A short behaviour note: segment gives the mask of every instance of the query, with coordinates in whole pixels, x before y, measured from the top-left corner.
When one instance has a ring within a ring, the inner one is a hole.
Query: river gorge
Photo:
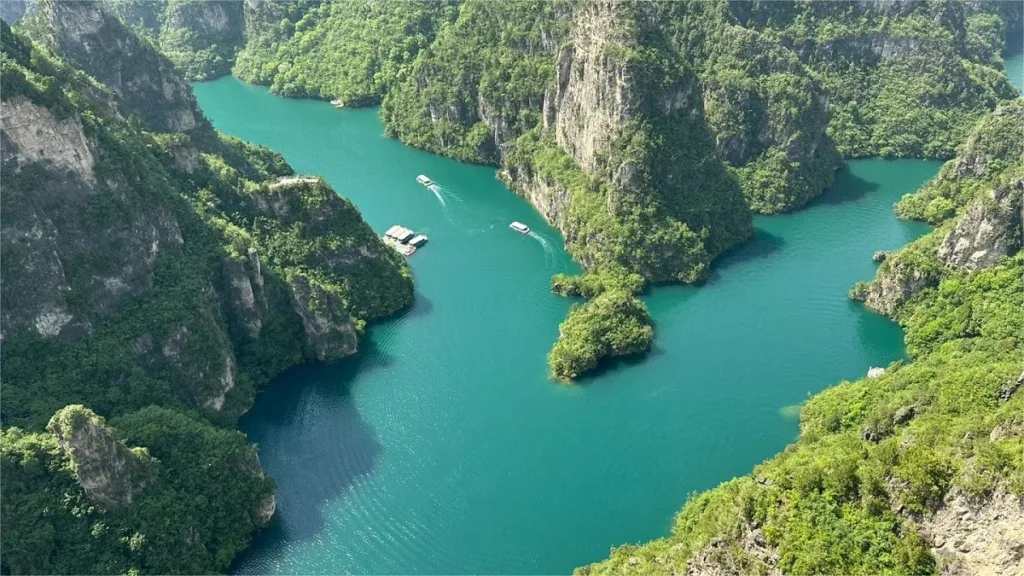
[[[452,162],[385,138],[375,109],[337,110],[325,102],[282,99],[229,77],[194,86],[202,108],[220,131],[279,150],[299,173],[320,174],[355,204],[378,233],[397,223],[430,236],[429,244],[409,258],[416,280],[416,304],[404,316],[372,326],[357,356],[334,365],[302,367],[281,377],[263,392],[242,425],[278,486],[278,516],[235,566],[239,573],[562,573],[605,556],[612,545],[650,539],[665,533],[686,496],[744,472],[797,437],[797,407],[807,396],[841,380],[861,377],[870,366],[883,366],[904,356],[900,328],[846,298],[849,286],[874,274],[873,252],[897,248],[928,230],[925,225],[896,219],[891,204],[934,175],[939,161],[870,159],[848,162],[834,185],[809,207],[792,214],[757,218],[755,239],[717,261],[710,281],[701,287],[657,287],[644,297],[656,325],[655,349],[643,360],[618,362],[570,387],[548,380],[545,355],[571,302],[549,293],[550,275],[577,270],[556,231],[493,176],[495,169]],[[524,237],[507,229],[513,219],[527,223],[536,234]],[[421,173],[439,183],[434,192],[415,183]]]

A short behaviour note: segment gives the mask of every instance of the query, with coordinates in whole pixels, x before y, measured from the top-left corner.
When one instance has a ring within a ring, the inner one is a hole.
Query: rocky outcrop
[[[219,312],[212,301],[205,309],[197,310],[188,321],[173,326],[163,340],[159,352],[161,357],[154,361],[167,369],[188,403],[218,411],[224,407],[227,394],[237,385],[237,365],[231,341],[216,316]]]
[[[618,166],[608,166],[606,158],[598,158],[608,154],[614,141],[628,122],[638,114],[638,87],[632,71],[625,61],[626,51],[637,47],[635,39],[627,33],[625,23],[632,19],[628,5],[611,2],[595,2],[583,5],[577,13],[570,42],[560,50],[557,58],[555,86],[546,99],[544,117],[549,123],[548,128],[554,130],[556,141],[586,173],[632,174],[631,170],[620,171]],[[627,177],[626,182],[616,182],[622,187],[630,184]],[[554,118],[553,127],[549,121]]]
[[[573,240],[573,230],[568,224],[568,208],[570,200],[570,193],[566,188],[521,164],[508,163],[498,174],[507,185],[521,195],[553,226],[562,231],[567,244]],[[581,262],[585,267],[588,263]]]
[[[886,260],[876,279],[869,284],[864,291],[851,293],[853,299],[862,301],[870,308],[884,315],[891,316],[906,302],[924,289],[938,283],[938,277],[931,271],[919,266],[915,261],[891,258]]]
[[[924,519],[921,525],[921,534],[930,545],[941,566],[941,573],[945,575],[974,574],[1024,574],[1024,498],[1002,491],[981,500],[973,500],[960,492],[954,491],[947,495],[943,506],[933,515]]]
[[[319,361],[333,361],[357,352],[358,336],[342,300],[339,295],[315,280],[301,273],[295,273],[287,280],[293,297],[294,310],[301,317],[306,336],[306,341]]]
[[[41,7],[42,15],[46,23],[46,42],[56,54],[84,70],[118,95],[123,112],[140,116],[154,131],[167,132],[213,131],[199,109],[190,87],[174,70],[173,64],[165,57],[145,45],[99,2],[71,0],[43,0]]]
[[[254,339],[259,337],[267,312],[268,306],[264,290],[264,280],[258,251],[250,247],[246,258],[238,260],[225,256],[222,260],[222,278],[227,294],[227,303],[238,324],[244,326],[247,336]]]
[[[72,405],[57,411],[46,428],[57,438],[60,447],[68,459],[70,469],[90,500],[107,510],[113,510],[131,505],[136,495],[143,490],[152,475],[154,460],[142,449],[131,449],[116,438],[103,419],[84,406]]]
[[[781,576],[782,572],[777,566],[780,554],[765,539],[760,529],[747,525],[742,531],[742,536],[731,542],[716,538],[694,554],[686,564],[686,576],[729,576],[748,573],[753,573],[752,567],[757,565],[760,569],[755,572],[769,576]]]
[[[994,190],[986,196],[974,202],[945,237],[938,249],[938,256],[947,266],[972,270],[990,266],[1003,257],[1014,252],[1019,248],[1021,240],[1021,207],[1024,194],[1024,180],[1017,179]]]
[[[31,102],[23,96],[18,96],[0,103],[0,128],[4,134],[3,151],[4,160],[13,163],[14,170],[19,170],[34,162],[44,162],[58,170],[68,172],[87,184],[95,184],[93,155],[84,133],[82,123],[77,116],[58,118],[46,108]]]

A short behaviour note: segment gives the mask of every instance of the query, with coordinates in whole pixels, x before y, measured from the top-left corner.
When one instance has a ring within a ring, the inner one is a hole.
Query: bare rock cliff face
[[[884,315],[891,316],[895,314],[901,306],[922,290],[937,283],[938,277],[921,269],[913,263],[894,259],[887,259],[875,280],[868,287],[866,293],[855,297],[855,299],[861,300],[871,309]]]
[[[34,329],[43,338],[71,337],[89,332],[95,321],[116,312],[124,300],[152,286],[155,261],[162,249],[183,243],[176,218],[160,206],[147,206],[147,199],[126,180],[109,174],[103,182],[97,181],[94,158],[104,153],[96,140],[87,136],[77,114],[58,119],[52,111],[19,96],[0,102],[2,148],[4,225],[0,232],[4,247],[5,268],[17,266],[19,274],[5,275],[3,287],[4,302],[2,334],[4,338],[24,328]],[[115,222],[97,222],[92,219],[88,207],[113,192],[127,217]],[[92,258],[97,254],[105,254],[101,261]]]
[[[570,43],[561,49],[557,58],[555,89],[546,100],[544,117],[549,123],[548,128],[554,130],[557,142],[577,163],[589,175],[609,168],[599,156],[607,153],[623,126],[636,115],[637,98],[635,94],[637,87],[631,71],[622,60],[623,50],[636,47],[634,39],[619,28],[619,23],[627,19],[624,6],[609,1],[583,4],[577,13]]]
[[[211,127],[199,109],[190,87],[175,71],[172,63],[164,56],[146,46],[99,2],[70,0],[44,0],[41,9],[49,30],[46,41],[58,56],[81,68],[101,82],[120,97],[123,112],[140,116],[154,131],[164,132],[212,131]]]
[[[307,343],[313,350],[318,360],[324,361],[337,359],[353,354],[357,351],[357,335],[340,297],[313,279],[301,273],[297,273],[287,280],[293,297],[293,305],[296,313],[300,316],[306,336]]]
[[[1016,251],[1021,241],[1021,207],[1024,194],[1024,180],[1018,179],[993,191],[987,196],[974,202],[943,240],[938,249],[938,257],[948,266],[974,270],[990,266],[1003,257]]]
[[[76,479],[90,499],[107,510],[113,510],[131,505],[136,495],[143,490],[152,473],[153,459],[143,450],[129,448],[115,437],[102,418],[81,405],[71,405],[60,410],[52,418],[47,428],[57,438],[59,445],[69,460],[70,467]]]
[[[950,576],[965,574],[1017,575],[1024,574],[1024,499],[1005,492],[999,492],[981,501],[973,501],[961,493],[951,493],[947,496],[943,507],[922,522],[921,533],[931,546],[932,551],[939,560],[942,574]]]

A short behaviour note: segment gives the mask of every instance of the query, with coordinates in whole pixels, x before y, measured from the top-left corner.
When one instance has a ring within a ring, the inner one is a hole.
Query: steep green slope
[[[440,23],[454,19],[457,10],[452,2],[327,2],[310,9],[299,3],[262,7],[258,10],[282,12],[277,19],[262,26],[251,20],[270,17],[251,9],[246,47],[239,55],[233,72],[243,80],[270,85],[272,91],[285,96],[336,99],[347,106],[365,106],[379,103],[386,89],[393,84],[421,50],[430,44]]]
[[[901,207],[934,204],[934,198],[956,198],[955,207],[945,216],[929,216],[939,227],[921,239],[887,258],[874,282],[854,292],[871,306],[892,315],[905,329],[912,364],[894,363],[882,376],[840,384],[811,398],[801,411],[801,437],[783,453],[757,467],[753,473],[691,498],[677,517],[671,536],[648,544],[615,548],[607,561],[577,570],[578,574],[641,573],[853,573],[1013,573],[1021,568],[1020,559],[1007,551],[1021,545],[1024,503],[1024,376],[1020,359],[1024,262],[1020,248],[1021,207],[1024,194],[1024,99],[1006,103],[978,123],[957,155],[920,192],[903,200]]]
[[[227,428],[251,405],[257,389],[283,370],[305,360],[332,361],[354,353],[367,321],[399,311],[413,301],[411,275],[402,258],[378,239],[353,206],[317,178],[287,177],[292,171],[278,154],[217,135],[195,107],[194,96],[168,63],[94,2],[47,2],[39,14],[51,52],[20,37],[2,23],[0,54],[2,164],[0,168],[0,251],[3,402],[1,571],[43,573],[220,572],[273,512],[272,486],[243,435]],[[98,78],[116,78],[113,88]]]
[[[798,3],[751,1],[731,2],[728,7],[742,25],[763,31],[793,50],[820,79],[828,94],[832,115],[828,131],[845,157],[881,156],[949,158],[977,119],[993,108],[998,100],[1016,95],[1001,70],[1004,41],[1009,33],[1020,34],[1022,7],[1019,3],[900,2],[864,3],[796,2]]]
[[[200,80],[213,78],[230,73],[236,54],[244,42],[243,3],[231,0],[103,0],[118,17],[140,36],[147,39],[170,59],[184,77],[189,80]]]

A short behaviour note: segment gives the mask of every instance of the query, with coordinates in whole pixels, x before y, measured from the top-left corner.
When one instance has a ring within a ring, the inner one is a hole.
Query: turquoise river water
[[[926,231],[923,225],[896,220],[891,206],[903,194],[914,190],[938,170],[938,161],[852,161],[818,202],[794,214],[756,218],[756,238],[717,262],[706,286],[657,288],[644,298],[656,323],[655,350],[641,362],[620,362],[571,388],[548,381],[545,357],[572,302],[549,294],[550,275],[578,269],[563,249],[560,234],[494,177],[494,168],[461,164],[386,140],[375,110],[337,110],[324,102],[281,99],[227,77],[195,86],[201,105],[219,130],[280,151],[298,172],[320,174],[357,205],[375,231],[398,223],[430,236],[430,243],[409,259],[416,281],[416,305],[402,317],[371,326],[359,355],[331,366],[305,366],[282,376],[261,394],[242,425],[278,486],[278,510],[272,523],[234,567],[239,573],[563,573],[606,556],[611,546],[663,536],[688,495],[745,472],[795,439],[799,428],[793,407],[825,387],[903,357],[900,328],[847,299],[849,286],[874,275],[873,251],[897,248]],[[525,237],[507,228],[513,219],[527,223],[536,233]],[[440,184],[432,191],[415,182],[424,173]]]

